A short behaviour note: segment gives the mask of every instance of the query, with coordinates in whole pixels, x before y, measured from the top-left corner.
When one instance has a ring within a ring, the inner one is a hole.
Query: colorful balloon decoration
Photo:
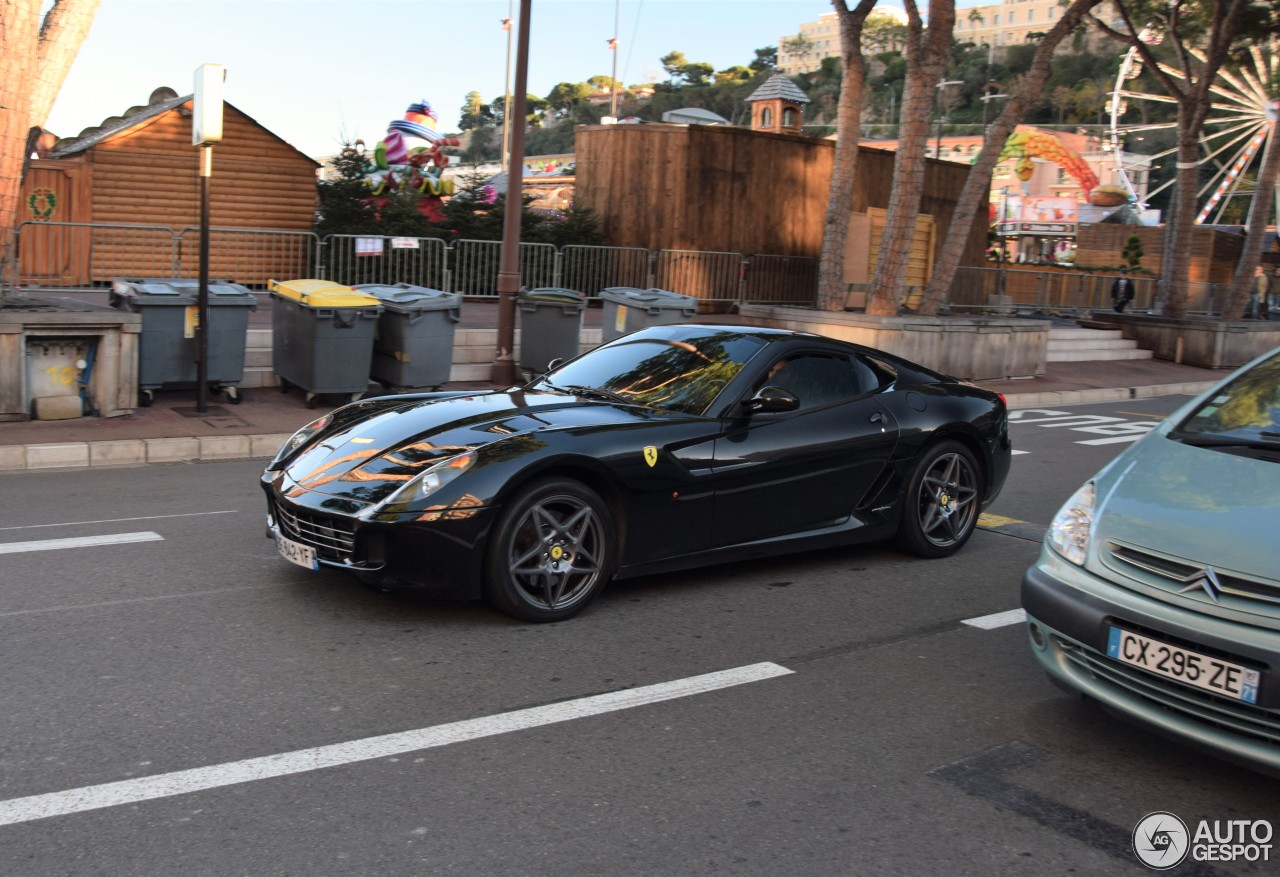
[[[420,211],[434,222],[444,218],[440,210],[443,197],[454,194],[454,181],[442,178],[442,171],[449,163],[449,157],[442,152],[442,146],[459,146],[458,139],[442,137],[435,130],[437,118],[429,103],[423,100],[409,106],[403,119],[391,121],[385,138],[373,149],[373,166],[364,181],[373,191],[369,203],[376,207],[386,206],[392,193],[405,189],[420,192],[421,196],[417,203]]]
[[[1062,144],[1055,136],[1041,132],[1016,132],[1009,137],[1001,151],[998,161],[1016,157],[1015,172],[1021,181],[1029,180],[1034,170],[1032,157],[1039,157],[1056,163],[1061,166],[1079,183],[1087,201],[1091,192],[1099,183],[1098,177],[1080,155]]]

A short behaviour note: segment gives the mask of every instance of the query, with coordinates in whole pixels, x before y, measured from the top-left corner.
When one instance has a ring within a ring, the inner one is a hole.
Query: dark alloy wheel
[[[547,622],[569,618],[586,608],[612,574],[615,541],[611,516],[600,497],[583,484],[567,479],[548,479],[529,486],[508,505],[501,517],[488,553],[485,596],[498,609],[528,621]]]
[[[980,471],[972,453],[958,442],[945,441],[926,450],[912,476],[897,540],[903,549],[918,556],[934,558],[948,556],[959,550],[971,536],[978,518],[982,488]]]

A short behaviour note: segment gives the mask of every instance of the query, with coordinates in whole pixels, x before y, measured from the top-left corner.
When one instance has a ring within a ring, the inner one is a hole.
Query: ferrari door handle
[[[869,418],[869,422],[874,423],[881,423],[885,422],[885,418],[883,414],[878,412],[872,414]]]

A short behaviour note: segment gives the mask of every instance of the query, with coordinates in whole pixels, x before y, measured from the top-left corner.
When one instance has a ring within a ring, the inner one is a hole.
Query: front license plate
[[[297,565],[313,570],[318,570],[318,564],[316,560],[314,548],[288,539],[282,536],[277,535],[276,540],[278,552],[286,560]]]
[[[1108,656],[1116,660],[1197,688],[1256,705],[1260,681],[1259,671],[1156,640],[1112,625],[1109,630]]]

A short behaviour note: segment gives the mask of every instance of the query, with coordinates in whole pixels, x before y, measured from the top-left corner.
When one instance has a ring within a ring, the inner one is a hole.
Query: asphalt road
[[[963,622],[1016,609],[1019,578],[1039,548],[1034,540],[1067,495],[1126,444],[1081,444],[1144,429],[1180,399],[1020,412],[1011,481],[991,512],[1014,523],[979,531],[960,556],[939,562],[908,558],[878,547],[849,549],[616,583],[581,617],[550,627],[519,623],[477,604],[374,593],[338,573],[309,573],[280,561],[264,534],[257,461],[0,474],[0,873],[7,875],[784,875],[1141,874],[1129,837],[1140,818],[1158,809],[1192,819],[1277,819],[1274,782],[1127,726],[1055,689],[1034,665],[1020,623],[982,629]],[[1178,867],[1174,874],[1273,874],[1273,862]]]

